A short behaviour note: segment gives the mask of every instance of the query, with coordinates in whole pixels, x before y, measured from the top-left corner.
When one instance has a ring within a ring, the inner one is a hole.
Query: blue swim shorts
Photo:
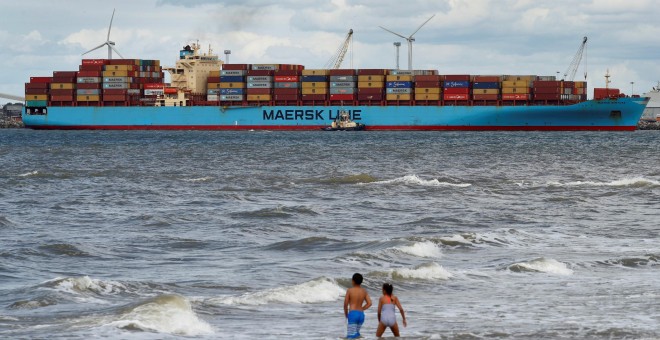
[[[364,322],[365,316],[363,311],[352,310],[348,313],[347,336],[348,339],[352,339],[360,337],[360,328]]]

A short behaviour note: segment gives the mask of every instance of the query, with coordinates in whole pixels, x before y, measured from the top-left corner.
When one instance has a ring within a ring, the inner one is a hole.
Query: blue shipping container
[[[474,82],[473,85],[473,89],[499,89],[500,83],[496,82]]]
[[[220,82],[245,82],[245,77],[241,76],[220,76]]]
[[[224,89],[220,89],[220,95],[243,95],[244,93],[244,89],[240,88],[222,88]]]
[[[30,100],[26,101],[26,106],[29,107],[46,107],[47,105],[47,101],[43,100]]]
[[[386,88],[412,88],[412,82],[408,81],[389,81],[391,82],[386,82]]]
[[[445,81],[444,86],[444,88],[469,88],[470,82],[468,81]]]
[[[300,79],[304,82],[323,82],[328,81],[328,77],[326,76],[310,75],[308,76],[302,76],[302,79]]]

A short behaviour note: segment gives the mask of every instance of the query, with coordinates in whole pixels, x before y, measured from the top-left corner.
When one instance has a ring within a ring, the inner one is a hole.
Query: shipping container
[[[411,75],[387,75],[386,77],[386,81],[389,82],[400,82],[398,81],[405,82],[412,82],[413,80],[413,76]]]
[[[272,76],[274,73],[274,71],[270,70],[248,70],[247,72],[247,76]]]
[[[384,88],[385,83],[382,81],[361,81],[357,83],[357,87],[360,88],[380,88],[380,89]],[[362,77],[372,77],[370,76],[359,76]]]
[[[300,77],[296,75],[277,75],[273,77],[274,82],[298,82],[300,79]]]
[[[413,92],[412,89],[413,88],[386,88],[386,93],[389,94],[409,94]]]
[[[219,76],[208,76],[206,80],[208,84],[209,83],[217,83],[221,82],[221,77]],[[240,80],[237,81],[240,81],[238,82],[243,81],[243,77],[240,77]],[[231,80],[231,82],[235,81],[237,80]],[[228,82],[230,82],[229,80]]]
[[[325,95],[328,93],[328,89],[326,88],[307,88],[303,87],[301,90],[301,93],[304,94],[320,94]]]
[[[208,94],[207,97],[207,101],[218,101],[220,100],[220,96],[216,94]]]
[[[102,73],[103,69],[103,65],[80,65],[79,67],[79,71],[86,72],[97,72]]]
[[[363,101],[368,101],[370,100],[379,101],[384,99],[384,94],[382,93],[358,93],[357,98],[358,100]]]
[[[77,83],[100,83],[102,79],[103,78],[97,77],[78,77],[77,79]]]
[[[415,100],[421,101],[426,100],[440,100],[441,95],[438,93],[415,93]]]
[[[128,83],[103,83],[102,88],[105,89],[126,89],[130,88]]]
[[[164,89],[160,88],[162,89],[144,89],[144,95],[147,96],[160,96],[164,95]]]
[[[50,87],[50,83],[25,83],[25,89],[49,89]]]
[[[240,82],[236,82],[234,83],[218,83],[218,88],[244,88],[246,87],[246,83]]]
[[[387,81],[385,84],[387,88],[411,88],[412,86],[412,82],[408,81]]]
[[[70,89],[51,89],[49,92],[50,95],[66,95],[70,96],[74,95],[75,91],[77,91],[78,90]],[[84,88],[83,91],[85,91]],[[99,93],[94,93],[97,94]]]
[[[265,95],[272,94],[272,89],[270,88],[250,88],[246,90],[246,94],[249,95]]]
[[[103,69],[105,71],[134,71],[138,69],[139,68],[135,65],[105,65]]]
[[[100,97],[99,95],[79,95],[81,96],[76,96],[76,100],[80,102],[81,101],[88,102],[86,101],[91,101],[95,102],[99,101]]]
[[[100,78],[102,76],[102,72],[98,71],[79,71],[77,76],[78,78],[78,79],[82,77],[96,77]]]
[[[248,64],[224,64],[220,67],[222,67],[222,70],[248,70],[249,66]]]
[[[270,101],[272,98],[273,97],[269,94],[261,94],[259,95],[247,95],[247,101]]]
[[[469,82],[471,78],[471,76],[469,75],[445,75],[444,78],[445,81],[456,82]]]
[[[72,95],[60,95],[58,96],[51,96],[50,101],[53,102],[73,102],[75,97]]]
[[[296,94],[290,95],[292,94],[275,94],[274,97],[275,100],[290,101],[294,101],[298,100],[298,95]]]
[[[358,76],[358,82],[380,82],[384,83],[385,79],[385,76],[383,75],[362,75]]]
[[[303,100],[310,101],[323,101],[327,99],[327,98],[326,94],[305,94],[304,92],[301,96],[302,101]],[[316,89],[311,89],[314,90]]]
[[[102,66],[108,64],[109,59],[82,59],[81,64],[84,65],[98,65]]]
[[[411,100],[411,94],[407,93],[409,94],[387,94],[386,96],[386,100],[391,101],[407,101]]]
[[[561,98],[559,94],[535,94],[534,96],[534,100],[553,100],[551,101],[560,100],[560,98]]]
[[[351,101],[355,99],[356,98],[354,94],[330,94],[329,96],[329,100],[334,101]]]
[[[442,85],[440,81],[416,81],[415,80],[414,87],[425,88],[440,88]]]
[[[29,94],[31,95],[26,95],[25,98],[26,100],[41,101],[47,101],[48,99],[48,95],[46,94]]]
[[[275,88],[273,91],[274,94],[291,95],[297,95],[299,92],[300,91],[296,88]]]
[[[103,95],[103,101],[124,101],[128,100],[128,96],[126,95]]]
[[[303,75],[301,78],[302,82],[317,82],[315,83],[322,82],[327,82],[328,80],[328,76],[318,75]]]
[[[273,82],[273,76],[248,76],[247,79],[248,82]]]
[[[99,95],[101,90],[99,89],[77,89],[76,91],[76,95]],[[64,91],[68,91],[70,90],[61,90]],[[65,95],[64,93],[61,94]],[[73,91],[74,90],[72,90],[69,91]]]
[[[538,76],[536,80],[535,78],[535,81],[556,81],[556,77],[554,76]]]
[[[549,94],[560,94],[562,93],[562,89],[558,87],[535,87],[534,89],[534,93],[540,94],[538,93]]]
[[[329,70],[325,69],[304,69],[306,70],[302,70],[301,73],[304,76],[328,76],[329,74]],[[304,78],[303,81],[305,81]]]
[[[529,96],[528,94],[512,93],[510,94],[502,94],[502,100],[525,100],[523,101],[529,100]]]
[[[103,89],[102,94],[105,95],[124,95],[128,93],[128,89]]]
[[[356,83],[354,82],[330,82],[330,87],[350,88],[354,88],[356,87]]]
[[[441,88],[425,88],[417,87],[414,89],[414,93],[417,94],[441,94],[442,92]]]
[[[456,100],[462,101],[467,100],[469,100],[469,94],[450,94],[447,93],[443,94],[443,99],[447,101]]]
[[[103,80],[104,83],[131,83],[133,79],[132,77],[104,77]]]
[[[74,78],[77,76],[77,71],[53,71],[53,78],[59,77]]]
[[[255,81],[251,82],[248,82],[247,84],[247,88],[267,88],[269,89],[273,87],[273,83],[272,82],[264,81]]]
[[[415,77],[415,81],[418,82],[439,82],[443,80],[442,77],[443,76],[435,75],[418,75],[416,76]]]
[[[221,95],[220,98],[221,101],[241,101],[245,99],[244,95]]]
[[[279,65],[277,64],[252,64],[250,70],[257,71],[274,71],[279,69]]]
[[[457,80],[447,80],[447,78],[446,77],[443,86],[445,89],[450,88],[469,88],[470,84],[470,82],[469,81]]]
[[[287,70],[280,68],[281,69],[275,71],[274,74],[274,75],[279,76],[299,76],[303,67],[304,66],[298,65],[293,65],[295,66],[299,66],[300,69],[295,69]]]
[[[275,82],[274,84],[274,88],[279,89],[296,89],[300,87],[300,83],[296,82]]]
[[[536,80],[537,76],[533,75],[505,75],[503,79],[505,81],[525,81],[529,82],[534,81]]]
[[[473,89],[472,93],[474,94],[489,95],[497,95],[501,92],[500,91],[499,89]]]
[[[356,89],[357,88],[347,87],[331,87],[329,92],[331,95],[336,94],[353,94],[357,92]]]
[[[76,77],[53,77],[52,82],[55,83],[75,83],[76,81]]]
[[[245,82],[245,77],[241,76],[220,76],[218,81],[216,82],[231,83],[241,83]],[[215,81],[211,81],[214,79],[208,80],[208,78],[207,77],[207,81],[208,83],[212,83]]]
[[[328,73],[331,76],[353,76],[356,74],[356,70],[354,69],[330,69]]]
[[[499,96],[498,94],[473,94],[473,100],[479,100],[494,101],[498,100]]]
[[[26,106],[29,107],[46,107],[48,102],[47,100],[26,100]]]
[[[52,77],[30,77],[30,83],[52,83]]]
[[[362,88],[358,87],[358,89],[357,89],[359,94],[371,94],[384,93],[384,88],[378,87],[373,87],[369,88],[363,87]]]
[[[473,82],[478,83],[484,82],[488,83],[489,82],[493,82],[498,83],[502,81],[502,76],[495,76],[479,75],[475,75],[473,78]]]
[[[51,89],[73,89],[75,88],[74,83],[51,83],[50,86]]]
[[[79,83],[81,84],[76,84],[76,88],[79,89],[99,89],[103,86],[102,85],[101,83]]]
[[[534,81],[534,85],[533,83],[534,88],[560,88],[561,86],[561,81],[552,81],[542,80],[541,80]]]
[[[444,91],[445,94],[468,94],[470,93],[470,89],[468,88],[457,87],[453,87],[451,88],[445,88]]]
[[[366,75],[375,76],[383,76],[387,75],[388,71],[387,69],[358,69],[357,71],[357,75],[360,76],[368,76]],[[375,80],[378,81],[383,81],[381,80]]]
[[[221,77],[228,76],[236,76],[243,77],[247,74],[247,70],[223,70],[219,71],[215,71],[211,73],[214,73],[209,75],[216,76],[216,74]]]
[[[242,88],[224,88],[220,89],[213,90],[217,92],[217,94],[224,95],[242,95],[246,93],[246,90]],[[211,90],[208,90],[210,94]]]
[[[25,90],[25,94],[28,95],[34,95],[45,94],[49,94],[49,91],[53,91],[46,88],[40,88],[34,89],[30,88],[26,88]]]
[[[136,72],[132,71],[103,71],[102,74],[103,77],[131,77],[135,76]]]
[[[350,75],[352,76],[331,75],[329,81],[332,82],[356,82],[357,77]]]
[[[530,89],[526,87],[504,87],[501,89],[501,93],[504,94],[528,94],[530,93]]]
[[[327,88],[329,84],[325,82],[302,82],[301,85],[303,89],[308,88]]]
[[[474,82],[472,85],[473,89],[499,89],[500,87],[500,83],[496,82]]]
[[[163,89],[165,86],[165,84],[163,83],[145,83],[143,86],[144,89]]]
[[[413,70],[406,70],[394,69],[390,69],[392,70],[388,70],[388,75],[404,75],[411,76],[415,74],[415,71]],[[410,80],[398,79],[393,79],[392,81],[402,80],[403,81],[408,81]]]
[[[501,82],[501,87],[514,88],[530,87],[530,82],[526,80],[505,80]]]

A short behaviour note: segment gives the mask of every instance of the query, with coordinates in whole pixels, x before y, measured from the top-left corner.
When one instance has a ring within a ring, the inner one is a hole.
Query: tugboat
[[[365,129],[365,124],[353,122],[350,118],[350,114],[345,110],[341,110],[337,116],[337,118],[333,121],[331,125],[326,127],[321,128],[322,130],[327,131],[359,131]]]

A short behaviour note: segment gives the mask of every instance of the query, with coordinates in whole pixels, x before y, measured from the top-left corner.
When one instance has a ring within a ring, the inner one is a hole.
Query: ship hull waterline
[[[415,131],[437,130],[464,131],[634,131],[648,101],[648,98],[618,98],[616,99],[592,100],[572,105],[558,106],[549,105],[527,106],[342,106],[242,106],[229,107],[209,106],[169,107],[81,107],[47,107],[47,114],[28,114],[23,111],[23,121],[26,127],[34,129],[152,130],[318,130],[336,118],[337,113],[343,110],[349,111],[352,120],[366,125],[366,130]]]

